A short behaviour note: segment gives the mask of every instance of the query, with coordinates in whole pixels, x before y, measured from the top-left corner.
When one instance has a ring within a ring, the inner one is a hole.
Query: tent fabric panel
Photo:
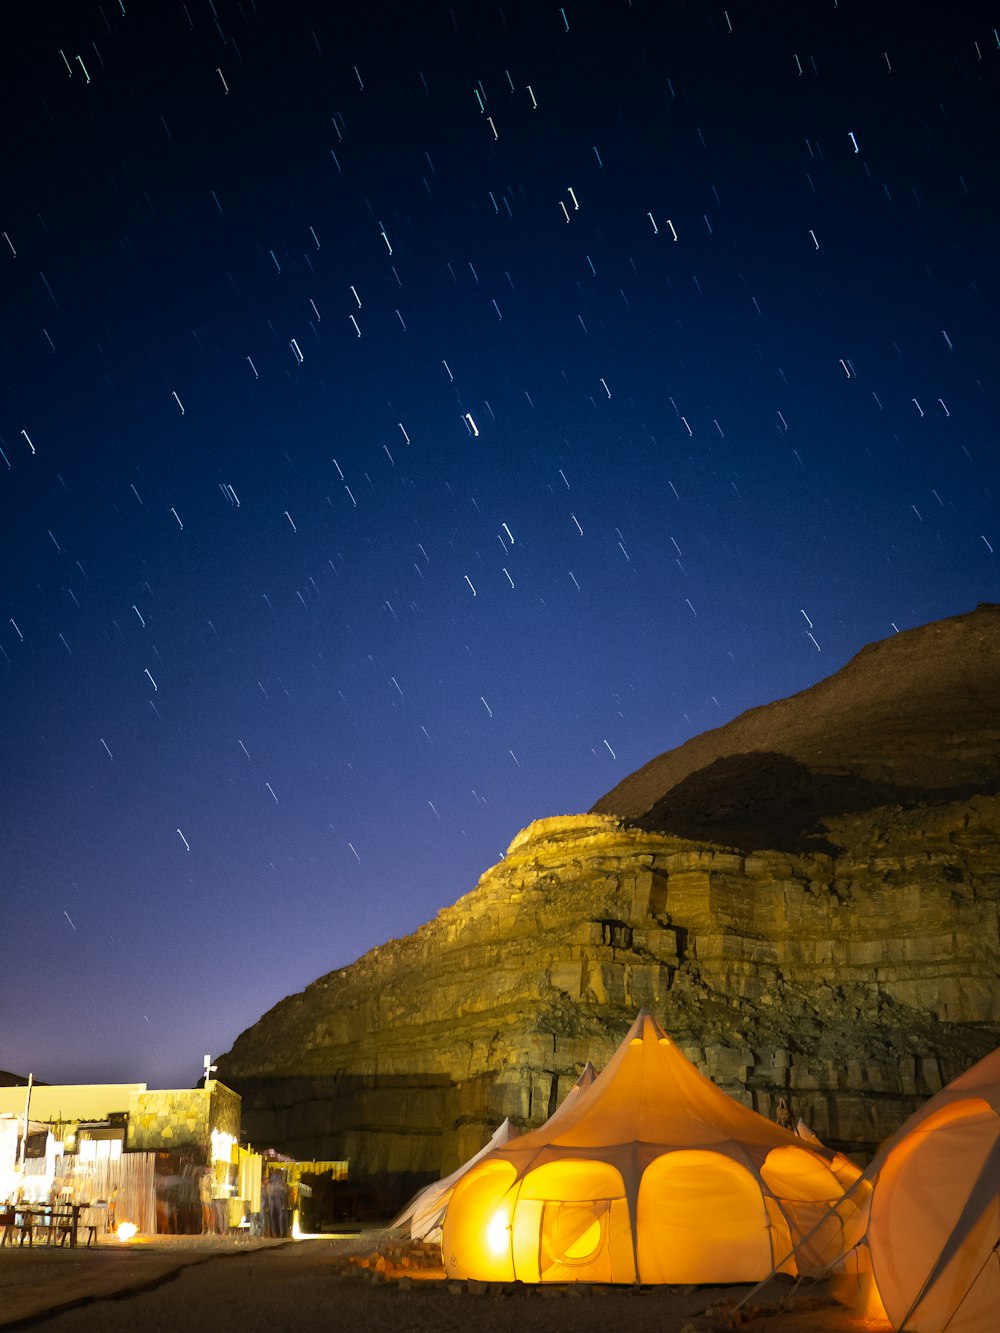
[[[827,1162],[813,1151],[800,1147],[789,1145],[771,1151],[762,1165],[760,1172],[762,1180],[776,1197],[787,1200],[815,1202],[825,1200],[831,1203],[838,1199],[843,1191],[840,1183]]]
[[[852,1184],[861,1178],[861,1171],[845,1158],[830,1164],[806,1147],[789,1146],[772,1150],[761,1168],[761,1178],[773,1197],[796,1241],[793,1268],[801,1275],[820,1275],[861,1240],[867,1215],[863,1212],[864,1189],[844,1200],[845,1180]],[[781,1264],[786,1255],[779,1254],[774,1262]]]
[[[409,1234],[411,1239],[418,1240],[424,1239],[440,1225],[453,1189],[453,1184],[441,1181],[433,1184],[427,1188],[415,1203],[410,1220]]]
[[[770,1145],[750,1146],[721,1132],[717,1133],[711,1143],[694,1144],[678,1125],[664,1124],[661,1128],[661,1134],[652,1140],[644,1141],[632,1138],[612,1139],[600,1144],[571,1144],[561,1135],[548,1142],[527,1145],[523,1136],[496,1150],[489,1156],[510,1162],[522,1176],[545,1162],[572,1156],[579,1160],[604,1160],[624,1163],[633,1159],[646,1165],[665,1152],[693,1149],[717,1153],[732,1157],[756,1173],[772,1149]]]
[[[977,1098],[971,1103],[945,1103],[895,1146],[882,1164],[872,1201],[869,1234],[873,1271],[882,1301],[891,1321],[918,1332],[948,1328],[950,1333],[959,1333],[973,1311],[985,1293],[1000,1309],[1000,1261],[989,1253],[1000,1237],[998,1222],[997,1160],[1000,1143],[1000,1119]]]
[[[829,1163],[831,1169],[845,1192],[857,1186],[863,1174],[862,1170],[852,1160],[838,1151]],[[870,1183],[866,1181],[860,1188],[866,1196],[870,1194],[871,1188]]]
[[[600,1147],[569,1149],[560,1142],[539,1147],[531,1151],[525,1151],[513,1146],[501,1149],[487,1160],[502,1160],[510,1164],[519,1180],[523,1180],[543,1166],[564,1161],[570,1158],[577,1161],[605,1162],[614,1167],[624,1179],[628,1176],[634,1155],[633,1144]]]
[[[1000,1319],[1000,1252],[996,1248],[1000,1240],[1000,1210],[994,1197],[993,1206],[978,1217],[969,1232],[966,1243],[953,1255],[941,1274],[905,1321],[905,1328],[916,1333],[936,1333],[946,1329],[948,1333],[992,1333]]]
[[[608,1162],[592,1158],[563,1158],[535,1168],[522,1179],[513,1215],[512,1240],[515,1274],[519,1280],[531,1282],[634,1282],[635,1274],[631,1228],[623,1178],[619,1170]]]
[[[639,1189],[637,1213],[639,1279],[644,1283],[701,1283],[712,1284],[761,1280],[770,1272],[774,1261],[768,1215],[758,1181],[753,1174],[730,1158],[698,1150],[669,1153],[657,1158],[645,1171]]]
[[[565,1156],[535,1168],[523,1178],[519,1192],[519,1199],[568,1202],[600,1198],[625,1198],[625,1185],[621,1172],[608,1161],[594,1158],[578,1159]]]
[[[770,1232],[773,1272],[785,1274],[794,1277],[798,1276],[797,1253],[798,1234],[793,1238],[788,1222],[777,1202],[771,1195],[765,1195],[764,1200]]]
[[[625,1200],[613,1200],[611,1206],[608,1252],[611,1274],[609,1280],[615,1283],[634,1283],[637,1279],[634,1241],[629,1206]]]
[[[510,1163],[491,1157],[480,1162],[462,1177],[456,1185],[444,1218],[442,1249],[446,1271],[451,1278],[475,1278],[485,1281],[513,1281],[515,1276],[511,1242],[511,1224],[516,1195],[516,1172]]]
[[[511,1245],[513,1272],[518,1281],[535,1284],[541,1282],[542,1265],[540,1252],[541,1246],[542,1219],[546,1201],[539,1198],[518,1199],[511,1216]]]
[[[819,1277],[830,1271],[845,1254],[856,1246],[864,1234],[863,1215],[859,1209],[843,1204],[839,1207],[831,1207],[830,1202],[816,1202],[783,1199],[774,1201],[786,1220],[794,1240],[794,1270],[800,1276]]]

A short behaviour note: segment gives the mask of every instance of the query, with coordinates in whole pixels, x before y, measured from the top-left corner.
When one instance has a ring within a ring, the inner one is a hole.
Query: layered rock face
[[[478,1148],[506,1114],[520,1127],[536,1127],[551,1113],[588,1059],[601,1069],[641,1006],[647,1006],[700,1068],[728,1091],[768,1116],[781,1094],[828,1144],[867,1154],[924,1099],[1000,1040],[1000,610],[990,607],[874,645],[816,689],[754,712],[647,765],[586,815],[542,819],[529,826],[471,892],[406,939],[389,942],[276,1005],[219,1060],[220,1077],[243,1095],[243,1125],[253,1141],[308,1158],[348,1158],[355,1179],[391,1173],[431,1176],[447,1172]],[[692,835],[692,813],[725,838]],[[911,701],[921,672],[927,685],[922,708]],[[720,762],[743,782],[717,782]],[[766,734],[771,748],[743,748]],[[817,694],[822,721],[808,720]]]

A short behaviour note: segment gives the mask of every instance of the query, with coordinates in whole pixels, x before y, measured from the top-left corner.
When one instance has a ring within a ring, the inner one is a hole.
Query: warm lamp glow
[[[888,1315],[882,1300],[873,1274],[868,1272],[862,1285],[863,1297],[862,1312],[867,1319],[887,1319]]]
[[[134,1224],[130,1222],[121,1222],[117,1228],[116,1235],[119,1241],[124,1242],[130,1241],[138,1232],[138,1227]]]
[[[493,1214],[488,1224],[486,1233],[487,1243],[491,1252],[496,1255],[502,1255],[509,1249],[510,1237],[507,1210],[501,1209]]]
[[[232,1160],[233,1149],[237,1141],[232,1135],[212,1128],[211,1135],[211,1160],[229,1164]]]
[[[888,1317],[871,1268],[863,1265],[856,1273],[843,1273],[835,1280],[834,1293],[837,1300],[850,1309],[853,1314],[868,1321],[887,1321]],[[867,1255],[863,1246],[859,1246],[854,1254],[867,1265]]]

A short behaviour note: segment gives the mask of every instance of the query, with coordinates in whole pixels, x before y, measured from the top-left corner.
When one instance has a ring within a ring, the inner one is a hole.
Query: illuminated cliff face
[[[539,820],[515,838],[504,860],[485,873],[475,889],[406,939],[391,941],[275,1006],[219,1060],[220,1075],[243,1094],[244,1123],[253,1141],[313,1158],[350,1158],[352,1174],[447,1171],[478,1148],[506,1114],[520,1127],[539,1125],[555,1107],[588,1059],[601,1069],[641,1006],[648,1008],[706,1074],[767,1115],[781,1096],[828,1143],[867,1153],[930,1093],[1000,1042],[1000,610],[989,607],[873,646],[815,689],[756,711],[651,763],[598,804],[620,811]],[[694,836],[694,826],[740,836]]]
[[[1000,892],[1000,799],[985,797],[930,813],[882,812],[855,825],[857,840],[837,857],[742,853],[630,829],[593,816],[538,821],[515,840],[506,859],[485,874],[476,889],[405,940],[390,942],[278,1005],[240,1038],[220,1064],[244,1097],[244,1120],[252,1139],[304,1154],[349,1156],[358,1172],[443,1170],[478,1148],[487,1130],[509,1114],[518,1125],[538,1125],[554,1108],[588,1058],[600,1069],[639,1006],[650,1007],[705,1073],[768,1115],[782,1093],[823,1139],[864,1151],[888,1134],[919,1101],[1000,1040],[997,927]]]

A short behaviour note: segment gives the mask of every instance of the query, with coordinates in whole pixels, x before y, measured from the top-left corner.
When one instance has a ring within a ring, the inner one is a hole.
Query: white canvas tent
[[[865,1174],[873,1180],[866,1237],[876,1290],[893,1328],[919,1333],[994,1333],[1000,1325],[1000,1048],[961,1075],[911,1116],[879,1153]]]
[[[714,1283],[756,1281],[776,1266],[792,1273],[813,1270],[844,1250],[845,1214],[831,1214],[831,1206],[861,1173],[840,1155],[810,1145],[727,1096],[696,1069],[643,1010],[604,1071],[540,1128],[482,1156],[456,1185],[443,1222],[443,1253],[448,1276],[538,1282]]]

